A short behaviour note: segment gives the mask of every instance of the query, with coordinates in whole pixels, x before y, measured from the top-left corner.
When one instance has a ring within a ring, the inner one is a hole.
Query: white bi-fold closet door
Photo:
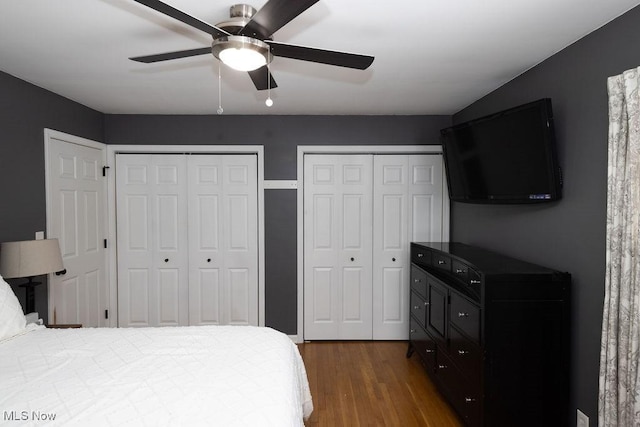
[[[118,277],[118,326],[158,326],[212,324],[258,324],[257,177],[257,160],[255,155],[117,154],[116,159],[116,201]]]
[[[414,241],[443,241],[443,167],[441,155],[382,155],[366,154],[341,155],[309,154],[304,156],[304,338],[310,340],[333,339],[407,339],[409,330],[409,242]]]

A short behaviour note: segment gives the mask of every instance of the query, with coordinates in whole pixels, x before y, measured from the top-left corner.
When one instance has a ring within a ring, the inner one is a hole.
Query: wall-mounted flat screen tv
[[[561,198],[562,181],[556,153],[551,100],[546,98],[441,130],[441,135],[450,199],[457,202],[506,204],[551,202]]]

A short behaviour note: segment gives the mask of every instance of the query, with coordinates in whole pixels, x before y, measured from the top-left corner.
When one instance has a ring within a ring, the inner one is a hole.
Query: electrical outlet
[[[578,409],[577,410],[577,421],[576,426],[579,427],[589,427],[589,420],[588,416]]]

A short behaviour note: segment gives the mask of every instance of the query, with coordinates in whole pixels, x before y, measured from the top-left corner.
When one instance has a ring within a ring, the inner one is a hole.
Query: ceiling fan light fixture
[[[260,40],[244,36],[228,36],[221,37],[213,41],[212,50],[213,55],[226,65],[239,71],[252,71],[268,64],[271,58],[269,54],[269,46]]]

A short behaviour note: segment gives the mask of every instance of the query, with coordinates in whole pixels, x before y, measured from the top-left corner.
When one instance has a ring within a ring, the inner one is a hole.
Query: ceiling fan
[[[130,58],[136,62],[151,63],[212,53],[217,58],[227,65],[238,70],[248,72],[257,90],[274,89],[277,85],[267,66],[275,56],[363,70],[369,67],[375,58],[370,56],[301,46],[278,42],[271,39],[274,33],[319,0],[268,0],[260,10],[245,4],[238,4],[230,7],[230,19],[213,26],[158,0],[134,0],[137,2],[211,35],[213,39],[211,47],[198,48]]]

